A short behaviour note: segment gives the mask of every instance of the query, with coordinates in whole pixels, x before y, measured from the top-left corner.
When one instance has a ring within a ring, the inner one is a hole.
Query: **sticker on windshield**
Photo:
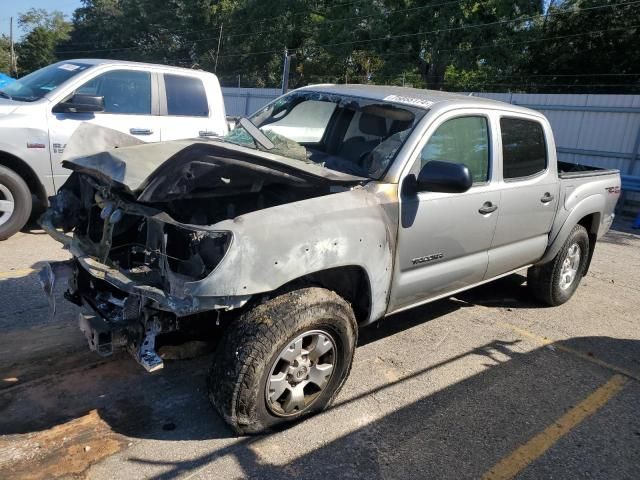
[[[396,95],[390,95],[384,98],[384,100],[387,101],[419,106],[421,107],[428,108],[432,106],[434,102],[428,100],[411,97]]]
[[[57,68],[69,71],[74,71],[80,68],[80,66],[72,64],[65,64],[61,65]]]

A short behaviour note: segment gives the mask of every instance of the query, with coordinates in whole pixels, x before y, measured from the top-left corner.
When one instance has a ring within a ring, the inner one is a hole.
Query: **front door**
[[[479,112],[462,115],[459,111],[450,113],[440,120],[433,133],[424,143],[411,168],[410,175],[417,175],[423,165],[433,160],[466,164],[472,174],[473,186],[465,193],[448,193],[420,192],[412,195],[405,179],[401,187],[400,198],[400,219],[396,260],[389,312],[409,307],[479,282],[483,279],[488,263],[488,252],[494,232],[500,203],[500,192],[495,189],[491,178],[492,174],[491,122],[489,118]]]
[[[160,141],[160,117],[151,113],[155,110],[153,104],[155,95],[152,95],[152,74],[144,71],[128,70],[114,70],[99,75],[78,88],[74,93],[104,96],[105,112],[93,113],[57,113],[49,112],[48,118],[50,146],[55,187],[59,188],[69,174],[69,170],[63,168],[60,162],[67,142],[80,124],[86,122],[110,128],[136,137],[147,142]]]

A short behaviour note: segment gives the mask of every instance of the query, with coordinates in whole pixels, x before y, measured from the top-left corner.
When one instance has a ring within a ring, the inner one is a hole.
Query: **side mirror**
[[[425,191],[449,193],[462,193],[467,191],[472,185],[472,177],[468,169],[465,165],[458,163],[453,163],[434,160],[426,163],[419,173],[416,183],[416,187],[417,191]]]
[[[58,104],[52,109],[53,113],[87,113],[104,112],[104,96],[96,96],[80,94],[74,94],[71,98]]]

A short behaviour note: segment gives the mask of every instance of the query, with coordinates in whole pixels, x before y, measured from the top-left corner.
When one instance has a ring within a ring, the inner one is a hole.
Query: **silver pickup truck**
[[[68,277],[67,299],[85,308],[79,321],[92,349],[104,356],[123,346],[150,372],[164,365],[155,348],[172,332],[211,329],[219,340],[209,378],[209,396],[216,409],[238,433],[256,433],[297,420],[328,407],[345,381],[351,366],[359,328],[397,312],[430,302],[526,268],[533,297],[550,306],[568,301],[589,267],[597,239],[609,229],[620,190],[619,172],[558,162],[550,122],[538,112],[494,101],[439,92],[394,87],[323,85],[301,88],[275,100],[221,138],[126,146],[71,158],[63,164],[73,172],[40,221],[46,230],[70,249],[73,260],[47,268],[40,276],[49,293],[56,278]]]

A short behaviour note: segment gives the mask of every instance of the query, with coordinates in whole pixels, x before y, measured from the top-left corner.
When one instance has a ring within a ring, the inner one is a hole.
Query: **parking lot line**
[[[577,405],[572,408],[556,421],[524,444],[505,457],[483,475],[482,480],[504,480],[513,478],[543,454],[569,432],[608,403],[624,386],[628,380],[620,374],[615,374],[604,384],[593,392]]]
[[[511,330],[516,333],[525,337],[527,337],[543,345],[551,345],[556,349],[566,352],[603,367],[640,382],[640,376],[629,370],[612,364],[590,355],[557,342],[546,337],[543,337],[534,333],[503,321],[497,321],[496,324]]]
[[[17,278],[26,276],[36,271],[37,270],[35,270],[31,268],[26,268],[28,269],[20,269],[2,272],[0,272],[0,279],[2,279]]]

